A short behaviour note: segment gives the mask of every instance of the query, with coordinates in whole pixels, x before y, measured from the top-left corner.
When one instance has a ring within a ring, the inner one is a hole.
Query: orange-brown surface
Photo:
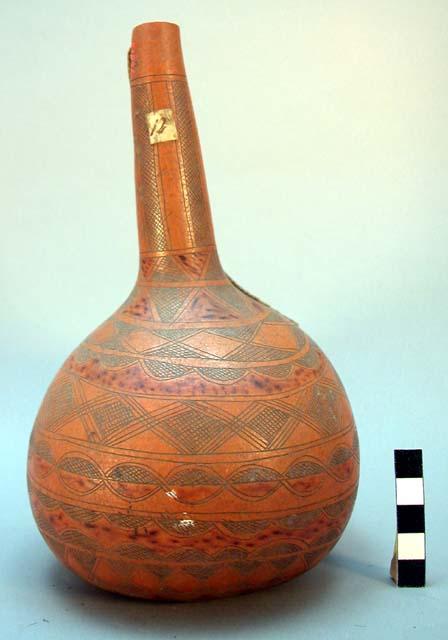
[[[69,356],[49,388],[36,419],[30,443],[28,477],[31,504],[40,531],[57,557],[77,574],[102,588],[144,598],[181,600],[230,595],[285,581],[314,566],[337,542],[349,518],[357,490],[359,464],[357,437],[350,406],[339,378],[320,348],[292,321],[239,288],[222,270],[216,250],[198,138],[184,69],[177,26],[167,23],[148,23],[135,28],[129,59],[135,151],[135,168],[141,269],[135,286],[126,302]],[[147,114],[171,109],[178,137],[151,144]]]

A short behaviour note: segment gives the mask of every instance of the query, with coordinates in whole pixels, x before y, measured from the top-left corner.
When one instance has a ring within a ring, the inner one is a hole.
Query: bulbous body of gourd
[[[130,59],[136,157],[137,198],[141,255],[138,281],[128,300],[69,356],[48,390],[37,417],[30,442],[28,479],[31,503],[39,529],[52,550],[64,564],[86,580],[105,589],[144,598],[183,600],[230,595],[286,581],[314,566],[337,542],[350,516],[358,484],[358,449],[356,431],[347,397],[339,379],[325,355],[295,323],[240,289],[222,271],[215,247],[190,102],[182,74],[164,56],[164,79],[153,80],[150,92],[141,80],[152,74],[137,73],[145,57],[145,41],[158,39],[160,52],[178,37],[173,25],[154,23],[138,27]],[[170,106],[177,136],[151,143],[147,116]],[[171,205],[187,231],[173,225],[166,211]],[[176,184],[183,199],[182,210],[176,203]],[[180,170],[178,183],[173,177],[174,169]],[[188,231],[189,244],[180,236]],[[162,211],[160,190],[165,191]]]

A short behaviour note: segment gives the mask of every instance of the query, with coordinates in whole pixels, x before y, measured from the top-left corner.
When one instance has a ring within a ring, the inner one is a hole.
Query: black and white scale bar
[[[397,525],[397,534],[393,559],[391,565],[391,576],[399,587],[420,587],[425,585],[426,562],[425,547],[425,525],[422,450],[406,450],[398,449],[394,451],[395,463],[396,493]]]

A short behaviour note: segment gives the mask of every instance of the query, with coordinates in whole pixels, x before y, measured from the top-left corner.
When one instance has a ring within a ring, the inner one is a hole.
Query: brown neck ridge
[[[154,22],[140,25],[134,29],[128,58],[131,89],[135,158],[135,174],[139,243],[141,256],[158,257],[206,252],[216,253],[209,201],[198,135],[183,60],[178,26],[172,23]]]

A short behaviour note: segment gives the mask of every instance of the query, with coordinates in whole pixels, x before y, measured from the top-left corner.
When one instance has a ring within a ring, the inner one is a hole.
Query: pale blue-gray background
[[[173,1],[2,0],[0,11],[1,119],[1,369],[2,419],[1,456],[0,638],[80,638],[279,638],[447,638],[447,461],[448,183],[448,3],[444,0],[319,0]],[[330,557],[309,574],[276,589],[229,600],[187,605],[161,605],[121,599],[83,585],[58,565],[37,532],[28,507],[25,478],[27,440],[37,408],[49,382],[66,355],[126,297],[134,281],[137,266],[129,96],[125,59],[132,26],[149,20],[169,20],[181,25],[186,63],[202,141],[217,237],[224,266],[244,287],[301,323],[331,357],[349,392],[361,436],[362,470],[359,498],[347,532]],[[397,589],[387,579],[394,538],[393,448],[424,449],[428,536],[428,588],[421,590]]]

